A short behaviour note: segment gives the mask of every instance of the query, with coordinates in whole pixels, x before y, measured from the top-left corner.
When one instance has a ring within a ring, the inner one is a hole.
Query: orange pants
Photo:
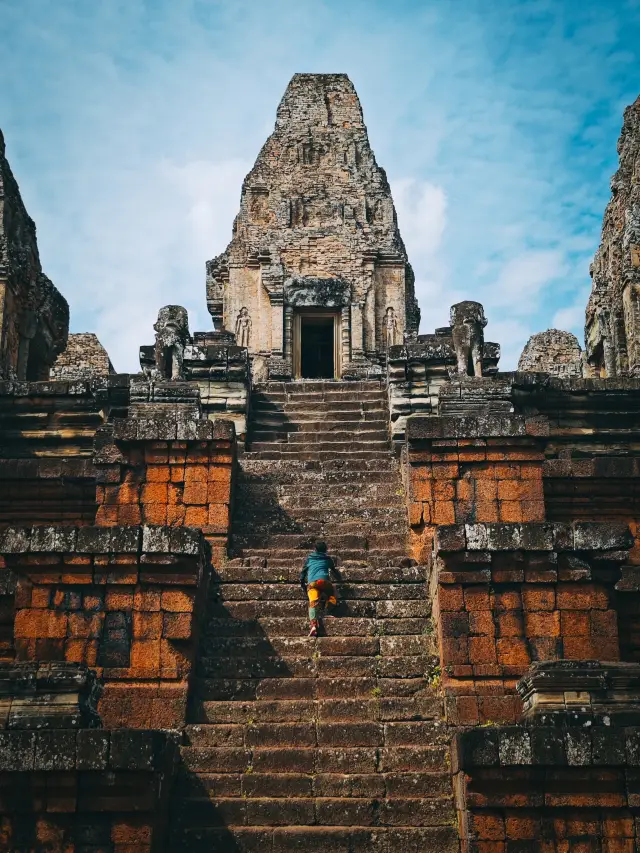
[[[326,608],[327,612],[337,604],[337,600],[334,587],[331,581],[321,579],[308,584],[307,591],[309,602],[309,618],[312,626],[317,626],[319,620]]]

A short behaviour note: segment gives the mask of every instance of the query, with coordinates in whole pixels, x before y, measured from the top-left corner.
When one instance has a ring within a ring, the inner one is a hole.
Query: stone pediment
[[[286,279],[284,287],[285,303],[295,307],[320,307],[333,308],[342,307],[349,304],[351,300],[351,287],[348,282],[338,278],[294,277]]]

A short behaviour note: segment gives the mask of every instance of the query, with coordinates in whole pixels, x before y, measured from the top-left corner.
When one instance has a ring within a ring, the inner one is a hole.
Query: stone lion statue
[[[184,379],[184,371],[183,364],[185,347],[190,341],[187,310],[183,306],[169,305],[160,309],[154,328],[156,333],[155,350],[155,364],[154,375],[158,378],[168,380],[177,380]]]
[[[450,310],[450,319],[453,341],[456,357],[458,374],[478,377],[482,377],[482,362],[484,343],[484,328],[487,324],[482,304],[474,301],[463,301],[452,306]]]

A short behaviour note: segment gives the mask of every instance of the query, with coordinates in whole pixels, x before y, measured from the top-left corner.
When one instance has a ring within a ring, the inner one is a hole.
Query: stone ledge
[[[20,397],[93,396],[98,392],[124,388],[129,389],[131,374],[113,374],[106,376],[98,376],[91,379],[67,380],[52,380],[32,382],[22,382],[10,380],[0,381],[0,397]]]
[[[529,721],[551,724],[568,720],[577,723],[588,718],[601,717],[609,724],[626,720],[630,724],[640,723],[640,664],[625,662],[604,662],[596,660],[572,661],[559,660],[534,663],[518,683],[517,690],[523,701],[523,717]]]
[[[606,726],[569,726],[562,728],[558,726],[538,726],[530,728],[522,726],[476,728],[457,733],[452,742],[452,769],[454,773],[471,771],[475,768],[488,768],[526,766],[541,767],[640,767],[640,726],[613,728]]]
[[[27,528],[17,527],[6,528],[0,531],[0,554],[6,555],[31,553],[54,554],[72,553],[85,554],[134,554],[153,553],[183,555],[198,555],[204,550],[204,538],[200,529],[187,527],[138,526],[126,527],[71,527],[58,525]]]
[[[15,662],[11,663],[0,663],[0,728],[12,730],[71,729],[92,728],[101,725],[97,709],[100,689],[94,672],[84,664],[63,662]]]
[[[42,479],[57,479],[69,477],[85,479],[93,479],[96,475],[96,470],[91,459],[84,457],[59,457],[55,458],[17,459],[0,459],[0,479],[7,480]]]
[[[532,438],[549,435],[549,426],[547,418],[543,417],[526,418],[519,415],[494,415],[478,416],[448,415],[440,416],[420,414],[408,415],[406,422],[406,439],[408,443],[429,440],[447,438],[490,437],[509,437]]]
[[[131,771],[154,772],[172,769],[177,753],[180,737],[179,732],[152,730],[104,730],[94,729],[77,731],[61,730],[51,730],[40,732],[10,731],[0,732],[0,765],[3,773],[14,771],[24,772],[41,771]]]
[[[525,387],[529,390],[536,390],[574,392],[582,393],[587,392],[631,392],[640,390],[640,378],[632,377],[589,378],[573,377],[560,378],[551,376],[545,373],[535,372],[530,373],[518,371],[510,374],[499,373],[500,377],[511,377],[515,386]]]
[[[469,551],[507,551],[520,550],[547,551],[627,551],[633,547],[633,536],[626,524],[605,522],[576,522],[572,523],[533,522],[524,524],[495,523],[440,526],[436,531],[434,541],[434,553]]]
[[[235,437],[235,423],[231,420],[218,418],[214,420],[204,419],[198,419],[182,416],[178,406],[164,417],[153,418],[139,417],[135,419],[119,419],[115,421],[111,430],[103,432],[100,437],[108,437],[115,441],[141,441],[158,440],[169,441],[173,440],[186,441],[219,441],[232,442]]]

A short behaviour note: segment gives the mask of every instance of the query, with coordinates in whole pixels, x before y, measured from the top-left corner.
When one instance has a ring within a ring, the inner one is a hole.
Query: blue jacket
[[[302,570],[300,576],[301,588],[306,589],[307,585],[318,580],[329,580],[332,573],[339,581],[340,577],[336,569],[333,559],[325,553],[314,551],[307,556]]]

